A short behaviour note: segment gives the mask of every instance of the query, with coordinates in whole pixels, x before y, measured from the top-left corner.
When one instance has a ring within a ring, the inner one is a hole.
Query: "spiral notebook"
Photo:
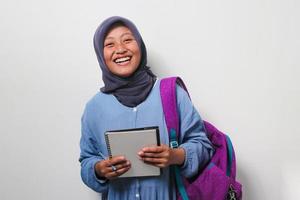
[[[119,130],[109,131],[105,133],[105,137],[108,151],[110,157],[113,156],[122,155],[126,157],[131,163],[131,168],[125,173],[118,177],[130,177],[153,176],[160,176],[161,172],[160,168],[147,164],[140,160],[137,154],[143,147],[147,146],[160,145],[159,131],[158,127],[145,127],[143,128],[133,129]]]

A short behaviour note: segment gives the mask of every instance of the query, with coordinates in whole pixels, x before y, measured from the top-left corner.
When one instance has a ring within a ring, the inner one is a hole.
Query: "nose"
[[[126,50],[124,49],[118,49],[114,52],[117,54],[122,54],[126,52]]]
[[[115,52],[117,54],[122,54],[126,52],[127,51],[125,47],[121,44],[117,46]]]

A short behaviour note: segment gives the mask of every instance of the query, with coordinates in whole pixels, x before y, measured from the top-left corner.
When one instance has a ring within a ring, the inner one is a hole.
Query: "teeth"
[[[119,58],[114,61],[117,63],[124,62],[130,60],[130,57],[121,57],[123,58]]]

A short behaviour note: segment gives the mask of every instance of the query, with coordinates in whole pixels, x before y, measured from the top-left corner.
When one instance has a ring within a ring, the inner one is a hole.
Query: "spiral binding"
[[[107,134],[105,134],[105,139],[107,147],[109,158],[112,158],[111,147],[110,146],[109,139]]]

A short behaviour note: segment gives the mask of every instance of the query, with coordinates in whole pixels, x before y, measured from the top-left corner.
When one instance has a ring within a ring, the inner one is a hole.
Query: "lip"
[[[113,59],[113,62],[119,65],[123,65],[129,63],[131,61],[132,57],[132,56],[127,55],[125,56],[119,56]],[[119,62],[115,62],[119,59],[127,59],[127,60]]]

